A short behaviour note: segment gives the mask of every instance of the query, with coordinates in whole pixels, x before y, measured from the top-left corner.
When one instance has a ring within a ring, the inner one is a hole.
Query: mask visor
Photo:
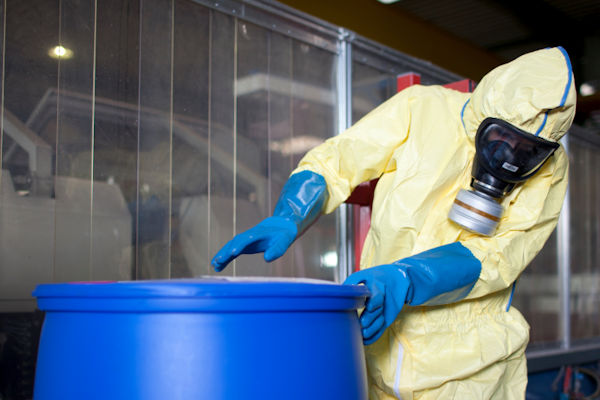
[[[549,141],[518,129],[503,121],[490,118],[483,122],[477,132],[476,143],[478,162],[486,171],[494,176],[507,182],[518,182],[528,178],[537,171],[559,146],[558,143]]]

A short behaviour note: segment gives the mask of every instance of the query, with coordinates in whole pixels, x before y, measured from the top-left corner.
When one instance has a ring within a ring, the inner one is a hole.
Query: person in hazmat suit
[[[350,275],[345,284],[365,284],[372,293],[360,317],[366,352],[370,399],[524,399],[527,380],[525,353],[530,328],[520,313],[510,305],[515,281],[543,246],[557,223],[567,186],[568,158],[558,141],[570,128],[575,112],[576,95],[570,62],[566,51],[559,47],[530,52],[489,72],[472,93],[463,93],[437,86],[412,86],[398,93],[347,130],[306,153],[284,187],[272,216],[233,238],[214,257],[212,263],[218,272],[239,254],[263,252],[267,262],[281,256],[293,241],[322,213],[329,213],[348,198],[358,184],[379,178],[374,194],[371,226],[364,243],[360,271]]]

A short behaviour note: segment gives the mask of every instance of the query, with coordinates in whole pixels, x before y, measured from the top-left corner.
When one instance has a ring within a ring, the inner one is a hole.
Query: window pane
[[[235,159],[234,155],[235,143],[234,123],[235,119],[234,82],[235,78],[235,47],[236,43],[235,26],[236,22],[234,18],[211,10],[210,31],[210,90],[208,95],[209,107],[209,172],[209,195],[207,205],[208,209],[208,229],[207,233],[209,241],[207,262],[234,234],[234,217]],[[233,266],[229,266],[221,275],[234,275],[234,270]],[[208,274],[214,274],[212,268],[207,265]]]
[[[92,127],[93,123],[93,79],[95,11],[93,1],[63,0],[61,5],[60,26],[60,44],[74,53],[72,57],[59,58],[58,109],[56,148],[56,177],[55,182],[56,206],[55,281],[90,280],[91,236],[92,155],[93,143]],[[74,98],[78,99],[76,108],[70,100]]]
[[[139,52],[137,48],[139,37],[139,3],[135,0],[103,0],[97,11],[94,126],[92,217],[92,255],[91,280],[132,279],[135,275],[135,248],[134,223],[137,209],[138,91]]]
[[[294,40],[291,51],[292,64],[291,80],[293,87],[291,102],[291,122],[292,136],[290,144],[294,144],[291,152],[292,164],[294,168],[308,150],[338,132],[336,117],[338,100],[335,89],[335,77],[336,59],[333,53]],[[296,241],[290,250],[293,256],[292,269],[283,272],[287,275],[334,280],[336,275],[337,261],[337,242],[336,213],[322,215],[300,239]]]
[[[170,260],[171,232],[170,228],[171,202],[172,133],[171,118],[172,84],[172,14],[173,8],[171,0],[146,0],[141,8],[140,21],[141,26],[140,47],[139,105],[143,116],[139,122],[139,159],[137,235],[137,279],[170,278]]]
[[[180,0],[175,2],[174,28],[173,89],[173,122],[172,211],[171,218],[172,224],[171,277],[188,277],[209,274],[209,213],[208,209],[209,189],[209,162],[210,148],[208,124],[209,118],[209,90],[211,14],[208,9],[188,1]]]
[[[522,313],[530,325],[530,344],[532,348],[536,347],[553,345],[561,340],[560,323],[560,305],[557,257],[557,234],[555,230],[547,241],[542,250],[525,270],[517,282],[512,305]]]
[[[2,165],[0,180],[0,312],[34,311],[36,305],[30,294],[37,283],[52,282],[54,274],[55,225],[54,170],[55,160],[53,156],[56,143],[56,89],[58,82],[58,61],[48,55],[48,51],[58,44],[59,22],[58,1],[47,1],[37,9],[29,2],[10,2],[10,7],[5,7],[6,2],[2,2],[2,17],[0,24],[7,23],[0,31],[6,34],[2,42],[5,66],[2,81],[4,100],[0,133],[2,145],[0,149]],[[35,126],[34,120],[43,121]],[[30,29],[33,25],[39,29]]]
[[[270,75],[270,31],[240,20],[237,24],[237,41],[236,104],[237,115],[236,122],[236,181],[235,226],[236,233],[242,232],[252,227],[271,214],[269,190],[269,128],[270,94],[269,85],[275,77]],[[236,275],[270,276],[273,266],[265,262],[261,254],[241,256],[236,262]]]
[[[570,245],[571,286],[570,291],[571,313],[571,333],[573,341],[600,337],[600,271],[598,267],[598,261],[600,254],[600,211],[598,205],[600,201],[600,177],[598,173],[600,166],[600,147],[597,135],[593,141],[583,139],[589,137],[594,134],[588,131],[580,130],[578,135],[572,134],[569,139],[570,161],[570,196],[571,208]]]

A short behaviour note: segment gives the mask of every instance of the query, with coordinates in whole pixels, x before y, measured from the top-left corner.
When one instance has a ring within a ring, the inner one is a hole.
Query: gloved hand
[[[364,344],[368,345],[376,341],[383,333],[395,320],[398,314],[406,302],[410,287],[410,281],[405,271],[398,266],[392,264],[390,265],[383,265],[359,271],[353,274],[347,278],[344,284],[365,284],[370,291],[371,295],[365,306],[360,318],[361,325]]]
[[[297,226],[287,218],[273,216],[267,218],[254,227],[236,236],[225,245],[214,257],[212,261],[215,271],[219,272],[226,267],[228,263],[241,254],[252,254],[263,252],[265,261],[269,262],[281,257],[293,242],[298,235]]]
[[[325,180],[322,176],[311,171],[302,171],[291,176],[284,186],[275,208],[273,216],[267,218],[254,227],[236,236],[225,245],[212,259],[212,264],[217,272],[221,271],[235,258],[241,254],[251,254],[264,252],[264,259],[268,262],[273,261],[283,255],[297,237],[318,218],[323,204],[327,201],[328,194]]]
[[[398,261],[392,264],[381,265],[356,272],[347,278],[344,284],[365,284],[371,292],[371,296],[367,302],[360,319],[364,344],[370,344],[378,340],[385,330],[393,323],[404,304],[417,305],[437,305],[453,303],[466,297],[473,287],[478,278],[481,271],[481,262],[466,248],[460,242],[456,242],[429,250]]]

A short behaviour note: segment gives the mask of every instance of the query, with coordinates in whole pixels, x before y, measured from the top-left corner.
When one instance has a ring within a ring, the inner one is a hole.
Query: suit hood
[[[558,141],[569,129],[574,118],[576,103],[576,94],[572,67],[567,53],[561,46],[531,52],[498,67],[486,74],[463,107],[461,116],[467,135],[473,138],[481,122],[488,117],[498,118],[536,136],[552,141]]]

